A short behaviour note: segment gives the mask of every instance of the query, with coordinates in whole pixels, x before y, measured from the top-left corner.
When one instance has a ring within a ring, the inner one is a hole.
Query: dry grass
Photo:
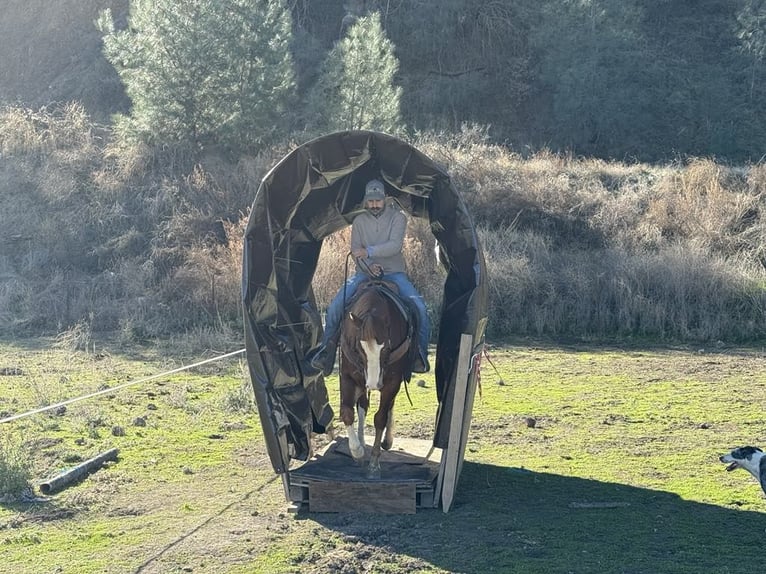
[[[705,340],[749,340],[765,336],[766,165],[729,167],[703,157],[661,166],[613,162],[540,152],[528,157],[489,143],[484,129],[471,125],[456,135],[423,134],[413,143],[448,170],[467,203],[485,250],[491,299],[488,334],[493,338],[528,334],[595,338],[621,336]],[[0,188],[8,223],[0,232],[0,322],[10,332],[72,333],[86,323],[92,331],[114,330],[127,342],[205,329],[241,330],[240,301],[242,238],[252,197],[264,174],[295,145],[293,141],[235,161],[211,152],[200,158],[177,149],[153,150],[110,137],[109,132],[90,121],[79,105],[36,111],[7,107],[0,114]],[[416,287],[423,293],[435,325],[438,321],[444,272],[435,264],[434,239],[425,221],[411,219],[405,247],[406,264]],[[313,283],[318,306],[322,311],[343,282],[349,230],[326,238]]]
[[[32,471],[32,459],[19,444],[10,436],[6,435],[0,439],[0,502],[14,501],[27,489],[31,487]]]
[[[346,280],[346,274],[350,275],[354,273],[355,269],[352,261],[347,261],[347,255],[349,251],[350,239],[350,228],[346,228],[327,237],[324,241],[313,279],[312,284],[317,304],[320,309],[325,309]]]
[[[765,181],[763,165],[733,168],[700,158],[672,165],[655,166],[568,157],[543,151],[527,158],[486,142],[481,132],[468,128],[460,137],[449,140],[428,137],[418,143],[426,152],[446,165],[480,227],[480,237],[486,253],[490,294],[489,333],[492,338],[513,335],[540,335],[597,338],[623,336],[695,340],[748,340],[766,335],[762,311],[766,305],[764,262]]]

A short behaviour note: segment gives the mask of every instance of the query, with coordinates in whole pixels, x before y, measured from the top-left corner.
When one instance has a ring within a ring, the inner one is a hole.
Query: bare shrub
[[[14,334],[17,329],[23,328],[33,315],[35,292],[31,284],[18,275],[5,274],[0,282],[0,330],[8,334]]]
[[[31,488],[32,467],[31,458],[22,445],[12,440],[11,436],[7,434],[0,439],[0,502],[16,500],[25,491]]]
[[[763,310],[766,303],[766,294],[752,278],[751,269],[721,257],[711,258],[704,249],[675,246],[650,254],[632,254],[619,250],[601,250],[597,252],[549,250],[544,240],[510,231],[504,234],[507,243],[482,231],[481,238],[487,252],[487,267],[490,292],[488,336],[501,336],[505,333],[540,336],[604,338],[617,335],[683,340],[746,340],[761,336],[766,330]]]
[[[86,319],[82,319],[64,331],[58,334],[53,345],[56,348],[64,349],[72,352],[77,351],[87,351],[92,341],[92,327],[93,315]]]
[[[97,151],[95,128],[83,106],[75,102],[69,102],[62,105],[43,108],[38,111],[18,107],[6,106],[0,113],[0,151],[5,156],[20,156],[47,162],[70,163],[84,159],[89,162]]]
[[[341,288],[347,277],[355,274],[355,267],[353,261],[349,255],[350,249],[350,240],[351,228],[347,227],[325,238],[323,244],[312,281],[312,288],[316,299],[317,307],[321,310],[326,309],[332,299]]]
[[[240,385],[226,393],[222,399],[222,406],[224,411],[233,413],[246,414],[256,412],[256,408],[253,391],[247,364],[244,360],[239,360],[238,367],[241,381]]]
[[[71,419],[74,430],[78,433],[93,439],[97,439],[101,437],[101,433],[112,426],[112,422],[103,408],[99,408],[96,404],[80,403],[70,409],[68,415]]]
[[[5,106],[0,113],[0,150],[3,156],[38,154],[42,153],[43,141],[35,114],[29,110],[12,106]]]
[[[169,291],[166,295],[168,301],[181,301],[183,305],[191,306],[217,324],[229,322],[240,312],[240,298],[241,280],[236,279],[241,276],[241,260],[233,263],[230,249],[226,246],[216,245],[209,247],[198,246],[191,249],[186,255],[186,261],[173,275],[172,280],[167,281]]]
[[[489,300],[487,336],[492,337],[502,337],[510,333],[541,335],[550,329],[551,321],[548,317],[548,308],[555,293],[549,273],[545,270],[551,258],[551,242],[543,236],[530,232],[519,232],[511,225],[504,229],[497,230],[480,227],[477,233],[485,253]]]
[[[194,326],[184,331],[171,334],[160,341],[159,346],[166,356],[172,356],[184,361],[194,360],[195,362],[205,357],[216,356],[237,350],[242,344],[242,330],[229,325],[219,325],[209,326],[203,325],[201,326]],[[197,367],[201,369],[209,369],[213,372],[218,372],[222,367],[214,362],[207,366]]]
[[[747,169],[746,178],[748,192],[753,195],[759,196],[766,193],[766,163],[760,163],[751,166]]]
[[[437,317],[442,298],[443,284],[446,277],[446,272],[438,262],[436,252],[436,241],[426,220],[415,218],[410,218],[403,248],[403,254],[408,275],[413,284],[424,298],[433,324]]]
[[[222,399],[222,407],[224,411],[232,413],[244,414],[248,414],[256,412],[256,408],[253,396],[252,384],[248,381],[243,381],[241,385],[226,393]]]
[[[696,159],[684,168],[667,171],[658,183],[648,208],[644,224],[658,228],[663,237],[677,239],[695,239],[698,245],[704,245],[713,251],[732,255],[740,250],[734,230],[738,228],[747,214],[757,213],[758,197],[744,192],[744,180],[739,185],[736,179],[729,176],[729,170],[709,159]]]

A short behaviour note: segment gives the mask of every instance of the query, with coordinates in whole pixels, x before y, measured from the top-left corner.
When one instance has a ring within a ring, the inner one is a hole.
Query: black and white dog
[[[743,468],[752,474],[759,482],[765,494],[766,492],[766,456],[760,448],[751,446],[744,446],[733,450],[729,453],[718,457],[720,461],[728,464],[726,470],[731,471],[737,468]]]

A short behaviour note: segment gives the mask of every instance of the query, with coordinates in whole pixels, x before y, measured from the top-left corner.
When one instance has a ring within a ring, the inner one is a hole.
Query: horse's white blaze
[[[365,375],[366,379],[366,387],[370,390],[380,390],[381,386],[381,364],[380,357],[383,344],[378,344],[374,339],[370,341],[359,341],[365,353],[367,362],[367,366]]]
[[[361,407],[357,407],[357,436],[363,449],[365,445],[364,431],[365,427],[365,423],[366,411]]]
[[[364,453],[365,451],[364,446],[360,443],[359,438],[356,433],[353,432],[353,425],[348,425],[346,429],[348,440],[349,448],[354,459],[360,459],[364,457]]]

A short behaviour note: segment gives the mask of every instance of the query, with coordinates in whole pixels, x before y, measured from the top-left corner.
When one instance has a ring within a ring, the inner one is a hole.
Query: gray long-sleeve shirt
[[[384,274],[399,272],[406,272],[402,250],[407,224],[405,215],[395,206],[387,204],[382,213],[377,218],[366,210],[358,215],[353,221],[351,237],[351,249],[366,248],[368,255],[366,262],[370,265],[376,263],[382,267]],[[358,262],[357,271],[361,271]]]

